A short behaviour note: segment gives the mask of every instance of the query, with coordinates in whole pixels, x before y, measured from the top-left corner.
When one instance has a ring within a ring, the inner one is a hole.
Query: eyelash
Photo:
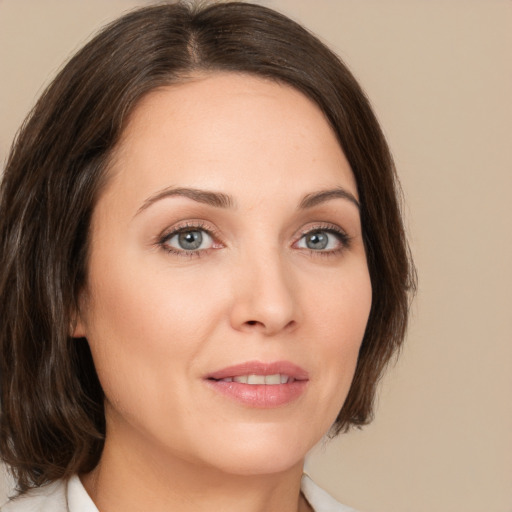
[[[179,250],[169,245],[168,244],[169,240],[183,232],[194,231],[202,231],[208,234],[214,242],[214,245],[219,243],[215,242],[218,237],[215,232],[209,227],[207,227],[205,223],[199,221],[197,222],[187,222],[186,224],[176,227],[174,227],[169,231],[164,232],[159,238],[156,244],[168,253],[179,257],[194,258],[198,258],[203,256],[207,253],[209,253],[212,248],[197,250]]]
[[[220,247],[213,247],[205,249],[195,250],[179,250],[167,244],[169,240],[183,232],[192,231],[204,231],[208,236],[212,238],[214,245],[223,246],[217,241],[218,237],[215,231],[202,222],[188,222],[185,224],[177,227],[173,227],[170,231],[166,231],[158,238],[157,245],[168,253],[176,256],[190,258],[198,258],[207,254],[212,250]],[[351,237],[345,232],[337,226],[332,224],[320,224],[301,231],[299,238],[292,244],[295,245],[306,236],[316,232],[321,232],[330,234],[336,236],[340,243],[340,247],[326,251],[322,250],[304,249],[310,255],[315,256],[328,257],[338,255],[350,247],[351,241]]]
[[[347,233],[337,226],[332,224],[327,224],[323,223],[309,228],[302,231],[299,238],[294,244],[297,244],[304,237],[313,233],[318,232],[327,233],[333,235],[338,239],[340,246],[334,249],[324,251],[324,250],[305,249],[310,255],[322,257],[330,257],[338,255],[350,248],[352,239]]]

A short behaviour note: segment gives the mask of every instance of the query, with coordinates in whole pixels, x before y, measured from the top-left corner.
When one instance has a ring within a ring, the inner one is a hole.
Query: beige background
[[[354,432],[315,450],[307,465],[314,478],[340,500],[366,512],[512,512],[512,237],[511,233],[512,149],[512,6],[511,0],[270,0],[262,3],[278,8],[307,25],[342,56],[366,88],[391,143],[405,192],[408,224],[421,282],[406,347],[399,363],[389,373],[382,386],[376,422],[361,432]],[[64,59],[87,39],[92,31],[125,10],[144,3],[124,0],[0,0],[0,160],[2,166],[15,131],[34,101]]]

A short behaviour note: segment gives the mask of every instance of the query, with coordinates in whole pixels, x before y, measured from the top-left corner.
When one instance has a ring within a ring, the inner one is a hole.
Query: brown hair
[[[313,35],[286,17],[267,8],[246,3],[230,2],[192,7],[182,3],[153,6],[133,11],[106,27],[69,61],[39,100],[18,135],[11,152],[0,189],[0,352],[1,390],[0,445],[2,459],[11,466],[20,491],[94,468],[101,454],[105,432],[103,397],[86,339],[70,339],[69,334],[78,295],[86,280],[89,223],[108,166],[108,162],[128,116],[142,96],[155,88],[181,81],[197,71],[232,71],[252,74],[289,84],[316,102],[332,125],[355,176],[360,197],[362,225],[373,292],[373,303],[351,390],[332,430],[332,435],[370,421],[376,386],[385,366],[404,340],[408,310],[408,291],[414,288],[414,271],[407,248],[401,216],[394,167],[388,147],[364,93],[343,63]]]

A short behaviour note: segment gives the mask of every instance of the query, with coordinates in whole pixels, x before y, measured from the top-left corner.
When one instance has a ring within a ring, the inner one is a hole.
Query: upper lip
[[[209,379],[218,380],[245,375],[272,375],[279,374],[294,378],[296,380],[308,380],[308,372],[299,366],[288,361],[263,362],[257,361],[248,361],[242,363],[223,368],[208,374],[205,378]]]

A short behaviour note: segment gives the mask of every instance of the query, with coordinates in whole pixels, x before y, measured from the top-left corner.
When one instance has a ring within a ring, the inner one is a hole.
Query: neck
[[[239,512],[306,512],[312,510],[300,493],[300,487],[303,465],[303,461],[299,461],[296,465],[278,473],[249,475],[233,474],[167,454],[151,453],[145,446],[143,450],[135,450],[132,444],[128,450],[125,444],[118,445],[108,441],[108,437],[99,465],[90,473],[82,476],[82,481],[87,491],[101,512],[132,512],[143,510],[151,510],[155,512],[166,512],[176,510],[183,512],[211,512],[217,510]]]

